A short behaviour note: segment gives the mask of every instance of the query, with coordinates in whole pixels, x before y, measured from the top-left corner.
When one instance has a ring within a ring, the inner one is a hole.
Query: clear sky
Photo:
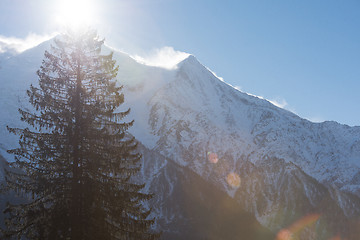
[[[91,19],[91,23],[106,40],[109,45],[133,55],[139,55],[149,59],[156,59],[155,54],[175,54],[179,51],[193,54],[205,65],[230,84],[239,88],[243,91],[269,99],[305,118],[314,121],[332,120],[353,126],[360,124],[360,0],[286,0],[240,1],[220,0],[216,1],[206,0],[93,0],[81,1],[82,10],[77,8],[76,0],[0,0],[0,53],[13,48],[21,50],[61,30],[66,18],[87,14]]]

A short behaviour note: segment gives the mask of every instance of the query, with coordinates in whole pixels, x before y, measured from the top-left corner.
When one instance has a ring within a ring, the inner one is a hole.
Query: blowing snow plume
[[[18,53],[22,52],[39,44],[47,40],[48,40],[56,35],[56,33],[40,35],[34,33],[30,33],[24,38],[11,37],[0,35],[0,53],[7,52]]]
[[[141,63],[146,65],[153,66],[162,67],[168,69],[173,69],[176,65],[178,63],[188,57],[190,54],[176,50],[172,47],[165,46],[167,47],[159,48],[161,49],[156,49],[149,53],[144,56],[140,56],[138,55],[132,56],[135,60]]]

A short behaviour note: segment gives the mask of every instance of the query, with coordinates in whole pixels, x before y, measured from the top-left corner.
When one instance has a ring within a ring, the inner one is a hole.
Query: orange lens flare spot
[[[236,188],[240,187],[241,181],[240,176],[237,174],[233,172],[227,175],[227,182],[231,187]]]
[[[209,162],[213,163],[217,163],[218,161],[218,157],[216,153],[208,152],[208,158]]]
[[[279,231],[277,235],[276,240],[290,240],[295,239],[292,235],[297,234],[307,227],[313,224],[317,221],[319,220],[320,216],[319,214],[311,214],[306,216],[305,216],[291,225],[288,229],[283,229]]]
[[[320,217],[320,215],[318,214],[311,214],[302,218],[293,224],[289,229],[293,232],[298,232],[305,228],[306,227],[311,225],[315,223]]]
[[[283,229],[279,231],[276,237],[276,240],[291,240],[292,238],[292,234],[289,230],[285,229]]]

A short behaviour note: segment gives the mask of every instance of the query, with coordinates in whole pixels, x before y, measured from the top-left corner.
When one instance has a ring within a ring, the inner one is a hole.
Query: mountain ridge
[[[351,127],[331,121],[320,123],[313,123],[287,110],[278,107],[269,102],[238,90],[218,78],[191,54],[172,69],[166,69],[142,64],[123,53],[114,52],[114,58],[119,66],[119,84],[124,85],[125,102],[121,110],[131,108],[131,113],[125,120],[135,119],[134,126],[128,130],[144,147],[181,166],[191,170],[210,184],[225,192],[247,210],[256,216],[258,221],[275,232],[279,231],[301,216],[316,213],[317,209],[322,211],[330,226],[343,225],[360,214],[360,126]],[[6,155],[5,150],[16,146],[17,138],[7,133],[6,126],[23,127],[17,112],[17,107],[29,107],[25,93],[31,83],[37,84],[35,72],[40,65],[45,49],[49,47],[51,40],[19,55],[9,58],[0,69],[0,80],[3,87],[0,93],[0,107],[3,113],[0,117],[0,137],[1,155],[11,161],[11,156]],[[147,158],[148,163],[143,165],[155,164],[146,176],[149,182],[146,188],[151,189],[151,180],[165,165],[157,164],[151,158]],[[327,239],[330,229],[320,222],[318,228],[307,230],[308,234],[320,234],[319,239]],[[331,213],[331,208],[321,208],[322,198],[330,198],[326,204],[337,210]],[[355,228],[341,232],[345,236],[351,236]],[[239,182],[235,186],[229,183],[229,177]],[[291,196],[299,196],[303,203],[299,203],[297,199]],[[285,206],[284,210],[278,209],[281,204]],[[146,168],[141,171],[145,177]],[[331,220],[335,215],[339,220]],[[176,181],[169,176],[170,182]],[[105,54],[111,49],[104,49]],[[315,239],[303,237],[302,239]],[[344,224],[339,223],[340,219]]]

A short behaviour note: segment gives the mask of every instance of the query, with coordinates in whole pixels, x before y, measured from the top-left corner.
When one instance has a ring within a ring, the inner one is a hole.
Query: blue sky
[[[261,1],[159,0],[84,0],[87,5],[80,12],[91,12],[91,24],[98,29],[100,35],[106,38],[107,44],[131,54],[150,57],[165,47],[193,54],[204,64],[229,83],[244,91],[276,102],[302,117],[316,121],[332,120],[349,125],[360,125],[360,1],[305,0],[293,1]],[[35,42],[61,30],[61,19],[57,19],[62,1],[40,0],[0,0],[0,51],[7,51],[3,45],[18,41]]]

